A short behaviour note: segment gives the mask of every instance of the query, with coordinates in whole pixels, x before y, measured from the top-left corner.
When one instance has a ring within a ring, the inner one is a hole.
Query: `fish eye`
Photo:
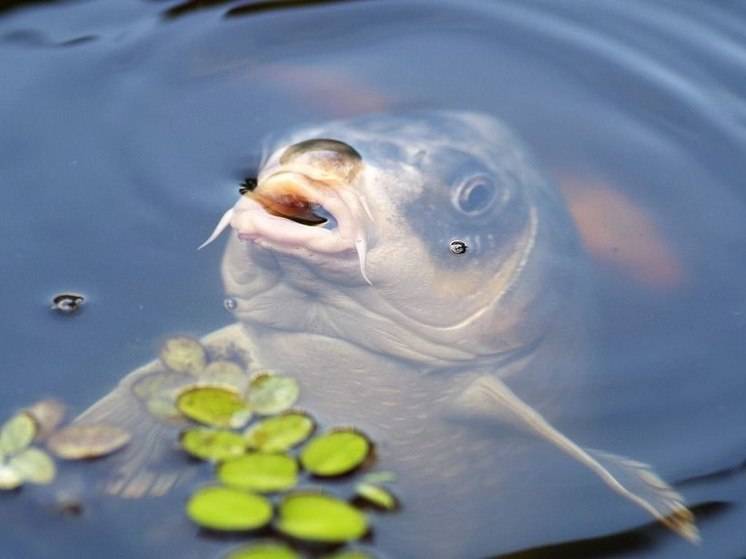
[[[494,182],[489,176],[483,175],[476,175],[465,180],[458,186],[454,193],[453,200],[454,206],[461,212],[467,215],[474,216],[480,215],[487,212],[492,206],[497,198],[498,190]]]

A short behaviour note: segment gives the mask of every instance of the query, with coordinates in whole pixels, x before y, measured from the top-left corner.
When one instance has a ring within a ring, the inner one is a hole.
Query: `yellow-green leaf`
[[[304,468],[315,475],[325,477],[338,476],[348,473],[357,468],[365,462],[371,452],[371,445],[367,437],[357,431],[350,429],[338,429],[312,439],[301,452],[300,459]]]
[[[308,415],[301,412],[290,412],[266,419],[255,424],[245,431],[244,435],[250,448],[266,452],[284,452],[303,442],[311,435],[315,428],[315,423]]]
[[[235,489],[217,486],[209,486],[196,491],[189,500],[186,508],[187,514],[191,520],[205,528],[222,531],[246,531],[253,530],[263,527],[272,519],[272,505],[266,498],[256,494]]]
[[[12,490],[18,488],[23,484],[23,480],[16,470],[4,464],[0,463],[0,490]]]
[[[232,387],[238,391],[243,392],[248,384],[248,375],[241,366],[232,361],[223,360],[220,360],[209,363],[203,372],[199,374],[200,380],[207,383],[217,385],[226,385]]]
[[[165,366],[173,371],[195,375],[203,371],[207,364],[207,354],[200,342],[192,338],[184,336],[177,336],[167,340],[162,347],[160,353],[160,359]]]
[[[263,493],[281,491],[289,489],[297,484],[298,466],[296,460],[284,454],[270,454],[254,452],[223,462],[218,468],[217,477],[226,486]]]
[[[391,511],[398,509],[398,502],[395,496],[385,488],[369,483],[362,482],[356,485],[356,495],[366,502],[382,510]]]
[[[253,378],[250,383],[246,399],[252,410],[259,414],[266,415],[273,415],[290,409],[295,403],[299,396],[299,387],[296,380],[290,377],[266,373],[262,373]]]
[[[176,405],[180,412],[187,417],[197,422],[216,427],[231,427],[235,428],[243,426],[250,419],[251,413],[249,408],[238,392],[221,386],[199,386],[186,388],[177,398]]]
[[[48,484],[55,478],[56,470],[53,460],[44,452],[36,448],[27,448],[11,458],[8,463],[8,467],[12,468],[24,482],[28,482],[36,484]]]
[[[299,539],[319,542],[338,543],[356,540],[362,537],[368,530],[367,517],[360,511],[347,503],[329,495],[318,492],[296,492],[286,496],[280,503],[276,525],[277,530],[291,537]]]
[[[22,412],[9,419],[0,429],[0,455],[8,456],[17,453],[30,445],[36,434],[37,430],[37,426],[34,420],[28,413]]]
[[[239,456],[243,454],[246,448],[246,442],[241,435],[232,431],[206,428],[192,428],[181,433],[180,442],[185,451],[196,458],[215,462]]]

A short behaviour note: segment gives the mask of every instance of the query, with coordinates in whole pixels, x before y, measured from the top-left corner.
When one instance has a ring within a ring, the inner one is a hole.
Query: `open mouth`
[[[237,204],[226,212],[209,238],[200,247],[204,247],[216,238],[230,225],[243,241],[252,241],[268,248],[285,251],[301,248],[318,253],[331,254],[354,250],[357,254],[361,274],[367,283],[371,283],[365,271],[367,251],[366,218],[373,220],[362,196],[349,186],[331,185],[298,172],[280,170],[262,179],[256,188],[246,191]]]

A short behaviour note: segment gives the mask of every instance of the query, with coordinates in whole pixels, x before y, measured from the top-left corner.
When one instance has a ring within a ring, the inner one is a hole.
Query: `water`
[[[256,169],[263,137],[303,122],[384,110],[442,107],[476,109],[499,116],[523,137],[565,194],[586,237],[593,240],[593,291],[599,302],[593,342],[598,361],[584,388],[585,400],[567,406],[557,422],[577,439],[654,464],[697,508],[704,544],[695,548],[656,527],[642,527],[649,520],[549,448],[524,467],[526,483],[509,494],[517,503],[556,494],[573,500],[541,502],[535,516],[493,519],[499,542],[490,554],[538,548],[521,556],[738,557],[746,553],[741,537],[746,477],[740,468],[746,453],[744,357],[746,218],[743,152],[746,140],[743,85],[746,11],[737,3],[657,2],[430,2],[350,2],[222,17],[234,2],[164,18],[172,2],[92,2],[20,5],[0,15],[0,175],[5,195],[1,223],[4,303],[1,416],[43,396],[56,394],[80,411],[107,391],[122,374],[151,359],[161,340],[176,331],[200,336],[229,322],[218,273],[221,250],[195,251],[224,209],[234,202],[238,184]],[[49,493],[36,489],[0,498],[0,520],[12,531],[0,546],[0,557],[48,557],[52,540],[57,556],[155,557],[188,540],[193,552],[217,556],[234,542],[201,539],[178,511],[190,487],[163,501],[123,502],[92,498],[82,516],[68,519],[53,512]],[[406,511],[380,521],[374,545],[386,556],[397,557],[398,525]],[[52,296],[69,290],[87,295],[82,313],[60,317],[47,311]],[[598,243],[604,225],[618,231],[607,244]],[[592,217],[602,212],[601,230]]]

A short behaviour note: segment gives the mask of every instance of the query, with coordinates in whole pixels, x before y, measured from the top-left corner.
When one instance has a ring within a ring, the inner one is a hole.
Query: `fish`
[[[512,458],[510,444],[527,433],[582,465],[607,487],[691,543],[699,540],[695,519],[679,493],[643,462],[582,446],[550,422],[549,411],[563,406],[562,391],[589,367],[587,336],[587,264],[574,225],[562,199],[518,137],[498,119],[484,113],[442,110],[368,115],[302,127],[276,137],[267,146],[258,172],[200,249],[230,231],[221,267],[226,299],[236,321],[202,339],[208,348],[228,348],[244,356],[250,370],[270,370],[297,377],[305,406],[323,423],[360,425],[379,445],[380,460],[410,474],[402,477],[423,486],[424,499],[412,501],[421,512],[442,509],[449,479],[463,488],[463,499],[448,491],[448,498],[466,510],[475,503],[501,499],[499,472]],[[136,384],[159,369],[152,362],[125,377],[116,388],[79,417],[78,423],[106,421],[133,431],[131,447],[120,454],[108,492],[129,497],[165,494],[185,477],[177,466],[163,467],[169,456],[164,438],[169,427],[148,414],[133,395]],[[433,513],[427,538],[447,531]]]

